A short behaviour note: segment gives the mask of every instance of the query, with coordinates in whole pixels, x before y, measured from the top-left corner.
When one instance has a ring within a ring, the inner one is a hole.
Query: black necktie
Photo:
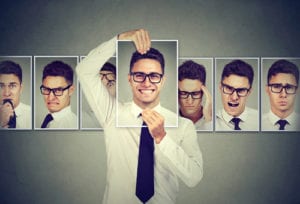
[[[141,132],[139,149],[138,164],[137,172],[136,191],[136,196],[144,203],[146,203],[154,194],[154,142],[152,137],[149,132],[148,127],[142,127]],[[143,126],[147,126],[145,122],[143,122]]]
[[[11,116],[7,125],[8,125],[8,128],[16,128],[16,116],[15,111],[13,111],[13,115]],[[11,99],[4,99],[3,102],[3,106],[5,103],[9,103],[11,106],[13,110],[14,108],[14,107],[13,103]]]
[[[46,128],[49,122],[53,120],[53,118],[51,114],[47,114],[47,115],[44,120],[41,126],[41,128]]]
[[[11,116],[9,121],[8,124],[8,128],[16,128],[16,115],[14,110],[13,115],[14,116]]]
[[[239,118],[232,118],[232,120],[231,120],[234,124],[234,130],[241,130],[240,126],[239,128],[239,122],[242,120]]]
[[[279,130],[285,130],[285,125],[288,123],[287,120],[279,120],[276,122],[280,125]]]

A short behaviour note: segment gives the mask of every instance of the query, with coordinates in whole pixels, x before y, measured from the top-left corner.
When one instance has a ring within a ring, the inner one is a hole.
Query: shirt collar
[[[290,124],[291,124],[292,121],[296,121],[298,119],[296,119],[297,117],[295,112],[292,112],[288,117],[284,118],[280,118],[276,115],[270,110],[268,114],[269,116],[269,118],[272,124],[274,125],[276,124],[278,120],[283,119],[287,121],[289,125]]]
[[[233,116],[229,115],[225,110],[223,107],[222,112],[222,116],[224,120],[228,123],[232,120]],[[243,113],[236,118],[240,118],[242,122],[243,121],[246,121],[248,116],[248,112],[249,112],[247,107],[244,108],[246,109],[242,112]]]
[[[138,118],[142,112],[144,110],[137,105],[137,103],[136,105],[134,101],[132,101],[131,106],[131,112],[134,116]],[[157,111],[159,114],[161,111],[161,107],[160,102],[158,105],[151,109]]]
[[[71,106],[68,106],[58,112],[51,113],[51,116],[52,114],[54,120],[57,120],[63,117],[67,114],[71,112]]]
[[[22,115],[22,111],[21,111],[23,104],[20,102],[16,108],[14,110],[17,117],[21,115]]]

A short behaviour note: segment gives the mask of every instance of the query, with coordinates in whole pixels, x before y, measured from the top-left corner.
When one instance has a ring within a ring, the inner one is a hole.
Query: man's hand
[[[4,103],[6,104],[1,105],[3,104],[0,105],[0,124],[2,128],[8,128],[8,124],[11,116],[13,116],[13,111],[14,111],[11,105],[9,104],[11,103]]]
[[[149,131],[151,135],[154,139],[156,144],[159,144],[166,134],[164,127],[164,118],[157,112],[153,110],[147,109],[142,112],[142,117],[143,121],[147,124]]]
[[[206,122],[208,122],[212,120],[212,98],[211,94],[210,94],[208,89],[203,85],[202,84],[201,88],[204,94],[206,99],[203,109],[203,114]]]
[[[149,50],[151,46],[151,42],[149,34],[147,30],[142,29],[138,29],[136,30],[128,31],[120,34],[118,35],[118,39],[121,40],[131,40],[134,42],[136,49],[140,54],[144,54]]]

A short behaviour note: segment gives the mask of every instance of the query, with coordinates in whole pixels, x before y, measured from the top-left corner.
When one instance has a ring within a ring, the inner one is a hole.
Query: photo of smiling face
[[[246,77],[235,75],[232,74],[227,77],[224,77],[224,78],[221,83],[220,82],[219,88],[221,95],[222,103],[225,110],[228,114],[234,117],[238,117],[241,113],[242,114],[245,109],[246,103],[251,90],[248,78]]]
[[[64,77],[58,76],[48,76],[43,80],[42,87],[45,89],[47,93],[44,93],[43,96],[45,104],[50,113],[58,112],[66,107],[70,105],[70,98],[74,91],[74,86],[72,85],[70,86],[67,82]]]
[[[162,74],[162,69],[160,64],[158,61],[151,59],[141,59],[134,63],[130,74],[128,74],[128,80],[130,84],[132,90],[133,96],[133,100],[136,104],[142,108],[152,108],[159,104],[159,95],[160,91],[163,86],[165,79]]]

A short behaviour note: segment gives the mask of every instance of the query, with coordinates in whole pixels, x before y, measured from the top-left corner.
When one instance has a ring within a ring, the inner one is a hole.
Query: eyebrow
[[[19,83],[16,82],[9,82],[8,85],[17,84]],[[0,83],[1,85],[5,85],[7,83],[1,82]]]

